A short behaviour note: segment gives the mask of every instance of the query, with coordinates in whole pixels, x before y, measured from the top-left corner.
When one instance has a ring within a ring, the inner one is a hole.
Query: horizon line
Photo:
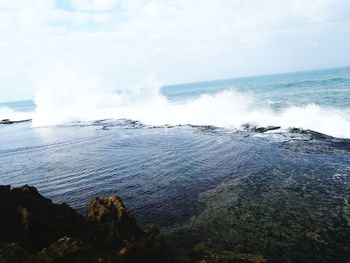
[[[274,76],[278,75],[289,74],[305,72],[319,71],[324,70],[337,69],[346,68],[350,67],[350,65],[345,65],[347,66],[336,66],[326,67],[316,68],[301,70],[294,70],[282,72],[278,72],[262,74],[252,75],[246,75],[235,77],[226,77],[215,79],[204,80],[198,81],[182,82],[169,84],[161,85],[161,88],[169,87],[173,87],[187,85],[205,83],[207,83],[219,81],[224,81],[240,79],[249,78],[259,77],[270,76]],[[35,98],[29,98],[27,99],[21,99],[17,100],[5,101],[0,100],[0,105],[3,104],[7,104],[19,102],[33,102]]]

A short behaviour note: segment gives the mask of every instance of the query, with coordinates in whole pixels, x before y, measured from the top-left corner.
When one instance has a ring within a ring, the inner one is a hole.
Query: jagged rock
[[[90,201],[87,219],[81,216],[66,204],[54,204],[48,199],[39,194],[35,187],[26,186],[11,189],[10,186],[0,186],[0,263],[17,262],[42,263],[55,262],[161,262],[172,262],[172,254],[156,226],[152,225],[146,233],[138,226],[132,214],[126,210],[121,198],[116,196],[102,197],[95,197]]]
[[[65,237],[60,239],[53,244],[49,247],[27,259],[27,262],[39,263],[60,262],[93,262],[95,259],[93,250],[91,246],[76,238],[71,238]]]
[[[170,250],[165,241],[160,231],[156,225],[151,225],[148,230],[147,232],[137,245],[138,249],[143,253],[140,254],[146,254],[154,262],[165,262],[169,260]]]
[[[24,122],[28,122],[32,121],[32,119],[28,119],[16,121],[12,121],[9,119],[2,119],[1,121],[0,119],[0,124],[8,124],[6,125],[11,124],[20,123]]]
[[[5,262],[8,263],[25,262],[25,260],[29,257],[29,253],[22,248],[18,243],[8,243],[0,242],[0,261],[1,263]]]
[[[249,131],[263,133],[268,131],[280,129],[282,127],[278,126],[272,126],[262,127],[258,127],[258,126],[247,123],[241,126],[244,130]]]
[[[87,218],[89,229],[93,231],[93,235],[101,237],[106,241],[114,245],[118,245],[118,241],[123,240],[128,240],[142,237],[145,233],[138,227],[134,218],[126,209],[120,197],[114,196],[110,196],[102,198],[98,197],[93,198],[90,202],[89,207]]]
[[[282,128],[279,126],[268,126],[266,127],[259,127],[254,130],[254,131],[262,133],[273,130],[276,130]]]
[[[103,247],[111,246],[112,247],[117,248],[117,259],[123,262],[141,262],[146,258],[151,262],[169,262],[169,249],[160,233],[159,229],[154,225],[151,225],[146,233],[140,229],[131,213],[127,211],[120,197],[114,196],[110,196],[108,197],[98,197],[94,198],[90,201],[87,219],[88,223],[89,238],[95,240],[93,241],[99,240],[98,244],[95,243],[95,246],[101,246],[101,240],[103,240]]]
[[[36,252],[50,245],[59,238],[66,235],[77,236],[84,224],[84,218],[66,204],[53,204],[50,199],[41,196],[35,188],[26,185],[22,187],[10,189],[10,186],[5,186],[0,188],[0,209],[1,213],[0,222],[0,241],[7,242],[17,242],[25,249],[29,252]]]

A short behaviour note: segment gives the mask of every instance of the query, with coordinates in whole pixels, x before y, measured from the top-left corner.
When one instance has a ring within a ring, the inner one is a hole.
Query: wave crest
[[[153,82],[143,86],[137,86],[127,89],[120,89],[115,91],[111,88],[107,88],[102,78],[87,75],[80,69],[64,68],[60,67],[38,82],[38,91],[34,101],[37,107],[32,117],[34,126],[43,126],[102,119],[119,119],[126,118],[140,121],[148,125],[163,125],[167,124],[174,125],[184,124],[201,125],[212,125],[222,127],[239,129],[243,124],[248,123],[259,126],[280,126],[284,129],[293,128],[309,129],[336,137],[350,138],[350,111],[323,107],[313,104],[302,106],[291,106],[278,111],[272,109],[268,103],[262,104],[257,97],[251,94],[244,94],[233,89],[229,89],[213,94],[205,94],[193,99],[184,99],[175,103],[170,101],[161,93],[158,85]]]

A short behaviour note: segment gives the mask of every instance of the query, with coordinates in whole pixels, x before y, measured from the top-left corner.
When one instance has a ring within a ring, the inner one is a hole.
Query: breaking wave
[[[4,106],[2,107],[0,107],[0,120],[9,119],[16,121],[23,120],[32,119],[33,117],[33,112],[20,111],[16,111],[8,107]]]
[[[116,119],[126,118],[140,121],[148,125],[163,125],[167,124],[174,125],[182,124],[203,125],[211,125],[229,128],[239,129],[242,124],[248,123],[259,126],[280,126],[284,130],[292,127],[312,130],[336,137],[350,138],[350,110],[327,108],[312,104],[301,106],[289,106],[277,111],[272,109],[268,103],[264,104],[253,94],[246,94],[232,89],[228,89],[212,94],[203,94],[195,98],[185,98],[176,102],[170,102],[160,91],[160,85],[150,80],[147,85],[134,86],[130,88],[114,90],[104,83],[103,78],[87,75],[80,69],[73,69],[59,68],[42,79],[37,83],[38,91],[35,99],[36,109],[32,116],[34,126],[43,126],[111,118]]]

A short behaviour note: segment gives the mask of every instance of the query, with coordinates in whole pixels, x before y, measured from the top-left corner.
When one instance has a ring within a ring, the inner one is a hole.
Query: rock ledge
[[[8,186],[0,186],[0,262],[113,262],[172,262],[169,249],[156,226],[152,225],[146,233],[138,226],[132,214],[126,210],[121,198],[117,196],[95,197],[90,201],[87,218],[82,216],[66,204],[54,204],[51,200],[40,195],[36,188],[25,185],[19,188],[12,188]]]

